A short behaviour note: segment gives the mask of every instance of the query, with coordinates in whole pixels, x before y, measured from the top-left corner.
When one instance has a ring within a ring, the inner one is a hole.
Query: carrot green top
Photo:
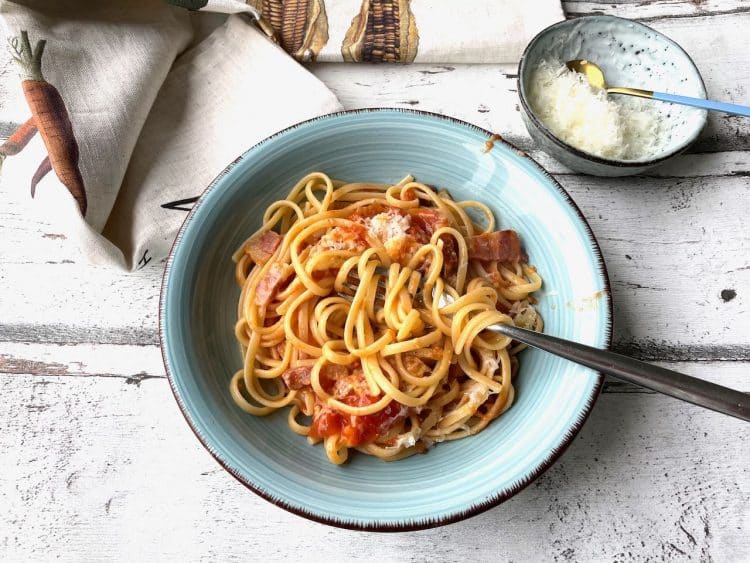
[[[21,31],[20,37],[14,37],[9,39],[11,53],[18,66],[20,76],[22,80],[44,80],[41,69],[41,64],[42,56],[46,43],[44,39],[38,41],[35,48],[33,50],[30,42],[27,31]]]

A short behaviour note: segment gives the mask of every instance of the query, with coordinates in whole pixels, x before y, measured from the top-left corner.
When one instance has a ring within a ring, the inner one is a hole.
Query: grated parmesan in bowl
[[[665,35],[638,22],[613,16],[595,15],[560,21],[542,30],[526,47],[518,65],[518,89],[521,117],[536,147],[574,171],[604,177],[620,177],[640,174],[677,156],[696,140],[707,121],[706,110],[615,94],[609,95],[590,86],[585,78],[564,67],[565,61],[585,59],[598,64],[611,85],[656,89],[705,99],[706,91],[699,71],[684,49]]]
[[[612,95],[608,96],[605,91],[591,86],[582,74],[569,70],[564,64],[541,60],[532,74],[529,86],[528,102],[533,112],[555,136],[578,149],[602,158],[629,161],[637,161],[652,157],[663,149],[667,135],[660,125],[661,117],[653,101],[630,96]]]

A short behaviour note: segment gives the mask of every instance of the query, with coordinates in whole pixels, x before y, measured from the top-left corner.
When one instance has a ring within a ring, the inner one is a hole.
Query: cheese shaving
[[[396,439],[394,444],[389,448],[396,449],[407,448],[414,447],[419,439],[419,435],[415,435],[414,430],[400,435]]]
[[[665,143],[664,134],[660,125],[660,115],[652,101],[623,95],[607,95],[606,91],[592,87],[582,74],[570,70],[563,65],[542,61],[532,75],[529,92],[529,103],[536,116],[558,137],[572,146],[596,156],[619,160],[642,160],[658,154]]]
[[[338,250],[357,251],[359,246],[354,234],[349,231],[335,227],[322,236],[316,246],[321,250]]]
[[[410,217],[402,215],[390,209],[389,211],[375,215],[364,222],[370,234],[385,244],[389,241],[406,236],[407,231],[410,225]]]
[[[462,392],[465,397],[467,397],[469,403],[475,406],[483,404],[487,399],[489,395],[489,388],[475,381],[471,381],[466,386],[462,386]]]

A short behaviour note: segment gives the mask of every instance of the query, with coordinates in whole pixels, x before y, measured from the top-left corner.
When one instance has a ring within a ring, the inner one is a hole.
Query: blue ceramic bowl
[[[651,102],[659,113],[659,119],[665,131],[665,140],[655,153],[639,160],[622,160],[602,158],[583,151],[565,142],[552,133],[533,112],[528,101],[528,93],[532,74],[542,60],[563,63],[570,60],[583,59],[593,61],[602,69],[608,84],[653,90],[702,98],[706,98],[706,91],[701,75],[689,55],[676,43],[664,35],[645,25],[615,16],[595,15],[560,22],[543,30],[529,43],[520,60],[518,74],[518,90],[523,110],[522,117],[529,133],[540,148],[573,170],[599,176],[622,176],[639,174],[664,162],[682,152],[697,139],[707,120],[706,110],[655,101]]]
[[[572,440],[592,408],[602,382],[600,374],[535,350],[523,351],[513,407],[475,437],[437,445],[427,453],[389,464],[355,452],[343,467],[330,464],[321,446],[312,446],[288,429],[285,411],[262,419],[250,416],[235,406],[227,389],[231,376],[242,364],[233,332],[239,291],[233,279],[232,251],[260,225],[263,212],[271,202],[284,197],[298,179],[314,169],[348,181],[396,182],[409,172],[428,184],[448,188],[455,198],[482,200],[494,210],[502,226],[518,229],[532,261],[545,279],[539,306],[549,333],[604,348],[610,343],[611,305],[607,275],[599,248],[583,216],[563,188],[530,158],[500,140],[485,154],[489,131],[443,116],[403,110],[362,110],[329,115],[296,125],[261,142],[232,163],[206,190],[184,223],[167,264],[161,299],[160,335],[167,374],[180,407],[199,440],[231,474],[264,498],[288,510],[314,520],[343,527],[374,530],[410,530],[439,525],[471,516],[512,496],[548,468]]]

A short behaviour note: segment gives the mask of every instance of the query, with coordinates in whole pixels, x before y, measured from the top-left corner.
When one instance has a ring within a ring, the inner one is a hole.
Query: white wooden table
[[[639,561],[649,560],[750,561],[750,428],[748,424],[610,380],[589,420],[564,457],[530,487],[501,506],[467,521],[428,531],[386,535],[339,530],[303,520],[259,499],[222,470],[197,441],[179,413],[166,381],[157,339],[157,306],[162,267],[158,265],[130,274],[86,265],[63,236],[16,213],[5,186],[0,197],[0,560],[200,559],[313,560],[341,557],[364,560]],[[608,180],[573,174],[535,149],[521,124],[514,66],[320,66],[312,70],[336,92],[346,107],[403,106],[450,114],[497,132],[530,153],[555,174],[586,214],[602,247],[612,280],[615,309],[615,350],[750,392],[750,120],[716,114],[692,151],[646,177]],[[711,98],[750,104],[750,2],[744,0],[644,2],[612,0],[564,3],[569,16],[604,12],[645,21],[684,45],[703,72]],[[21,118],[6,108],[23,107],[6,54],[0,68],[0,139],[8,136]]]

